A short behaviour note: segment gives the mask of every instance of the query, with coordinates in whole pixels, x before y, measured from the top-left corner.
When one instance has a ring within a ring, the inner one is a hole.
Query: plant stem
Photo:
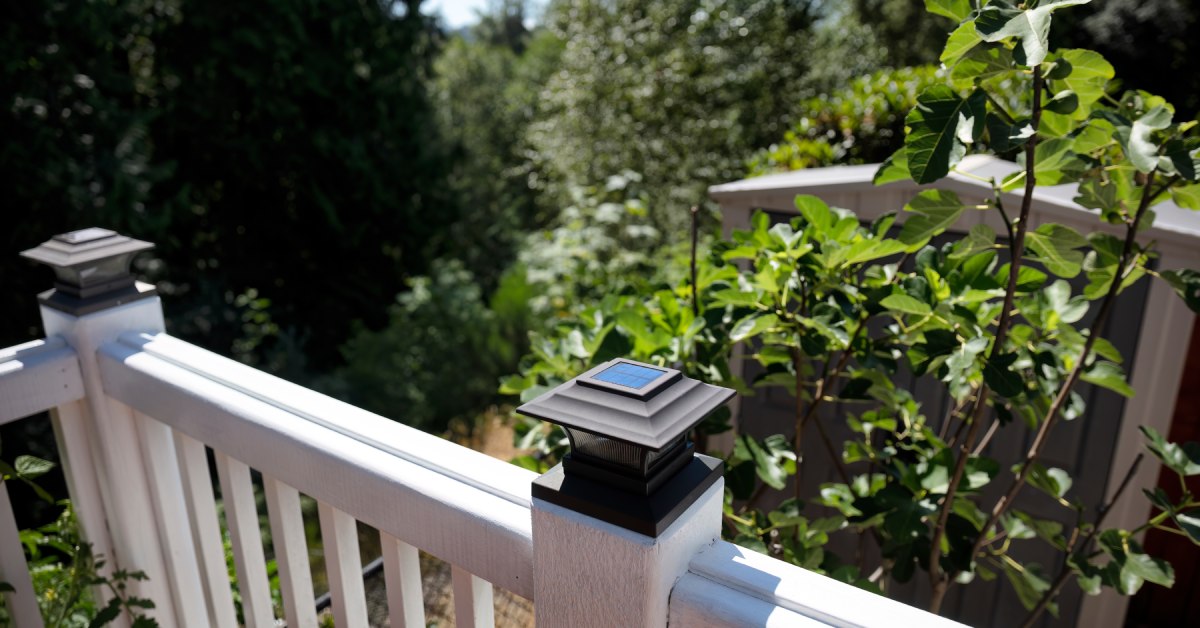
[[[690,208],[691,224],[691,240],[690,263],[691,287],[691,303],[693,315],[698,317],[699,313],[697,275],[698,230],[698,219],[699,205],[694,205]]]
[[[1026,159],[1025,188],[1015,234],[1010,243],[1011,256],[1008,281],[1002,309],[988,360],[994,359],[1002,352],[1009,330],[1020,267],[1025,245],[1025,240],[1036,181],[1036,162],[1035,153],[1042,109],[1041,94],[1043,80],[1040,66],[1034,66],[1033,71],[1033,98],[1030,123],[1033,133],[1025,145]],[[928,566],[932,589],[929,612],[938,613],[952,579],[951,574],[941,572],[940,559],[942,555],[941,543],[959,484],[983,423],[983,413],[990,390],[985,381],[980,386],[971,417],[971,425],[965,440],[958,445],[959,453],[938,517],[931,539],[931,546]],[[981,533],[981,537],[988,531],[986,526]],[[970,555],[975,556],[974,548]]]
[[[1152,171],[1148,176],[1138,208],[1133,218],[1128,224],[1123,248],[1112,283],[1104,297],[1096,319],[1074,366],[1048,409],[1046,416],[1027,452],[1021,471],[1015,479],[1009,489],[993,509],[992,514],[975,542],[972,555],[984,544],[987,532],[1009,508],[1026,481],[1047,440],[1050,430],[1056,425],[1060,411],[1080,377],[1090,355],[1094,344],[1109,316],[1121,285],[1125,280],[1137,232],[1137,227],[1152,198],[1151,192],[1156,172]]]
[[[1135,474],[1145,454],[1139,453],[1132,464],[1110,500],[1099,508],[1092,529],[1079,544],[1075,555],[1082,556],[1088,553],[1089,547],[1114,504],[1118,501]],[[1056,597],[1069,578],[1072,572],[1068,558],[1064,564],[1053,584],[1042,597],[1023,623],[1021,628],[1030,628],[1045,611]]]

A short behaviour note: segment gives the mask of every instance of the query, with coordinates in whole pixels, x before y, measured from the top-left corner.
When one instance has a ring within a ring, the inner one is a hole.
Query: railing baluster
[[[43,624],[32,582],[25,560],[25,556],[5,483],[0,480],[0,581],[8,583],[16,590],[4,593],[6,604],[17,626],[29,626],[33,628],[41,628]]]
[[[274,621],[262,542],[249,466],[218,451],[215,454],[222,493],[227,524],[230,534],[241,596],[244,621],[248,628],[273,628]]]
[[[187,519],[187,508],[183,500],[178,462],[170,428],[148,416],[134,411],[143,455],[146,461],[150,489],[153,495],[152,504],[156,511],[158,525],[164,548],[166,567],[170,575],[170,589],[181,626],[207,627],[212,625],[204,599],[196,553]]]
[[[235,627],[237,623],[225,558],[219,522],[216,510],[205,445],[175,429],[174,436],[183,484],[183,490],[198,558],[210,616],[215,627]]]
[[[356,628],[368,624],[361,558],[359,554],[356,520],[350,515],[320,501],[318,508],[324,549],[327,577],[329,583],[335,624],[345,628]]]
[[[264,474],[263,481],[286,620],[288,627],[316,628],[317,624],[313,587],[302,515],[298,490]]]
[[[98,571],[103,575],[111,575],[113,568],[113,545],[107,525],[102,499],[102,490],[92,448],[94,440],[91,433],[87,407],[83,401],[75,401],[50,410],[50,416],[63,471],[72,505],[84,539],[90,543],[93,555],[105,558],[105,566]],[[101,601],[108,592],[101,584],[92,588],[94,598]]]
[[[491,583],[475,575],[456,565],[452,565],[452,576],[456,627],[490,628],[494,627],[494,614],[493,587]]]
[[[425,620],[421,575],[418,552],[416,548],[385,532],[381,532],[380,537],[391,626],[395,628],[422,628],[426,625]]]

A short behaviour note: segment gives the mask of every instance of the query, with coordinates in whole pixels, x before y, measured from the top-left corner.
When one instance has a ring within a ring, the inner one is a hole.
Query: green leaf
[[[1155,169],[1158,164],[1158,156],[1159,146],[1152,141],[1151,135],[1153,131],[1167,128],[1170,124],[1173,115],[1171,111],[1164,106],[1160,105],[1151,109],[1128,126],[1121,125],[1117,126],[1118,139],[1121,143],[1128,159],[1140,172],[1148,173]]]
[[[1050,99],[1044,103],[1045,110],[1062,115],[1068,115],[1076,112],[1079,107],[1079,99],[1073,90],[1060,90]]]
[[[1169,468],[1183,476],[1200,475],[1200,444],[1193,442],[1189,442],[1181,446],[1167,441],[1164,437],[1151,427],[1145,426],[1138,427],[1147,439],[1147,448]]]
[[[978,139],[982,133],[986,114],[986,97],[982,91],[976,90],[966,99],[960,98],[949,86],[936,85],[928,88],[919,96],[916,105],[907,116],[905,122],[909,129],[905,142],[908,169],[914,181],[924,184],[930,183],[947,175],[965,154],[967,144]]]
[[[1179,529],[1185,533],[1194,544],[1200,545],[1200,509],[1195,509],[1180,513],[1174,514],[1172,517]]]
[[[1042,573],[1041,568],[1035,564],[1028,564],[1021,566],[1008,561],[1002,562],[1004,571],[1023,606],[1028,610],[1037,605],[1044,593],[1050,589],[1051,583]]]
[[[980,252],[991,249],[995,243],[996,233],[989,225],[979,224],[971,227],[966,237],[955,244],[954,251],[948,256],[952,260],[960,260]]]
[[[19,477],[25,480],[31,480],[43,475],[54,468],[57,465],[53,462],[27,455],[22,455],[17,457],[14,463],[14,467]]]
[[[1008,49],[998,45],[976,46],[969,51],[955,64],[950,73],[950,77],[955,86],[965,89],[991,78],[1014,70],[1012,56]]]
[[[881,300],[880,304],[892,311],[907,314],[911,314],[923,316],[931,313],[931,309],[927,304],[907,295],[901,294],[893,294]]]
[[[1162,271],[1159,275],[1170,285],[1192,311],[1200,314],[1200,272],[1189,269]]]
[[[986,122],[989,146],[998,153],[1008,152],[1023,146],[1028,139],[1033,136],[1033,129],[1028,119],[1023,118],[1010,125],[994,113],[989,113]]]
[[[926,11],[952,19],[957,22],[960,22],[968,17],[972,10],[970,0],[924,0]]]
[[[998,394],[1007,398],[1018,397],[1025,389],[1024,382],[1019,374],[1012,371],[1011,366],[1017,360],[1017,355],[1012,353],[1001,353],[993,358],[989,358],[985,364],[983,372],[985,381],[989,387]]]
[[[1027,479],[1029,484],[1053,497],[1063,498],[1073,483],[1068,473],[1062,469],[1052,467],[1048,468],[1034,461]],[[1013,465],[1012,470],[1014,474],[1019,474],[1021,464]]]
[[[1128,398],[1134,396],[1134,391],[1126,381],[1123,369],[1117,364],[1106,361],[1097,361],[1092,367],[1082,373],[1081,379],[1098,386],[1111,390]]]
[[[918,214],[908,218],[903,224],[898,239],[907,245],[910,252],[918,250],[928,242],[932,237],[941,233],[954,224],[966,208],[955,192],[934,189],[922,191],[905,206],[905,210]]]
[[[1192,185],[1179,186],[1171,188],[1171,193],[1173,201],[1182,208],[1193,210],[1200,210],[1200,184],[1190,184]]]
[[[1033,8],[1022,10],[1015,7],[1006,0],[994,0],[981,10],[976,20],[976,28],[984,40],[990,42],[997,42],[1009,37],[1019,38],[1024,59],[1022,64],[1030,67],[1041,65],[1048,52],[1048,38],[1051,21],[1051,12],[1067,6],[1085,4],[1091,0],[1045,0]]]
[[[794,200],[795,206],[811,226],[822,232],[827,232],[836,224],[837,218],[824,201],[814,195],[797,195]]]
[[[874,175],[873,180],[873,185],[882,185],[896,181],[912,180],[908,169],[907,158],[907,149],[903,147],[895,152],[884,161]]]
[[[734,342],[738,342],[758,335],[777,325],[778,319],[776,315],[772,314],[758,315],[760,314],[753,314],[744,318],[734,325],[729,338]]]
[[[1035,259],[1045,265],[1050,272],[1061,277],[1070,278],[1079,274],[1085,253],[1075,250],[1087,245],[1087,240],[1075,230],[1063,225],[1047,223],[1026,234],[1026,244],[1036,255]]]
[[[978,45],[982,40],[975,27],[974,22],[965,22],[957,27],[949,36],[939,59],[944,64],[948,67],[955,66],[956,62]]]
[[[723,305],[753,306],[759,303],[760,299],[759,293],[754,291],[744,291],[733,288],[728,288],[712,292],[710,296],[717,304]]]
[[[803,509],[803,502],[793,497],[786,500],[780,504],[778,508],[768,513],[768,518],[773,526],[782,527],[807,522],[807,519],[800,513]]]

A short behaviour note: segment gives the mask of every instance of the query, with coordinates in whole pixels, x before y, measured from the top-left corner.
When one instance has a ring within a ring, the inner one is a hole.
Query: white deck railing
[[[657,540],[530,500],[532,473],[284,381],[161,333],[157,298],[77,318],[44,310],[48,330],[61,336],[0,351],[0,424],[50,409],[69,486],[86,538],[123,568],[145,570],[151,578],[134,592],[156,601],[155,616],[163,626],[236,626],[236,620],[222,544],[222,528],[231,536],[245,626],[275,626],[251,469],[260,472],[287,626],[318,625],[299,495],[316,499],[336,625],[367,626],[367,612],[355,521],[379,529],[391,626],[425,626],[418,548],[452,564],[456,620],[461,627],[493,625],[493,583],[525,598],[546,597],[536,608],[539,626],[594,625],[697,626],[939,626],[951,622],[715,539],[719,521],[720,483]],[[41,625],[6,489],[0,491],[0,578],[17,588],[5,597],[19,627]],[[221,522],[206,450],[213,451],[225,516]]]

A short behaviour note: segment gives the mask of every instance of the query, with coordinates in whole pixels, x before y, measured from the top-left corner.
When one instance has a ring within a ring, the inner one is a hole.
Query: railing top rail
[[[127,333],[120,337],[121,343],[149,354],[338,433],[464,483],[520,506],[528,507],[530,500],[530,483],[535,474],[519,467],[498,461],[494,458],[279,378],[165,334]],[[486,467],[486,473],[479,473],[481,465]]]
[[[533,597],[532,537],[529,513],[529,491],[533,473],[310,391],[165,335],[126,334],[118,341],[103,345],[98,354],[105,391],[113,398],[358,519],[523,596]]]
[[[55,336],[42,340],[38,340],[0,349],[0,425],[83,398],[85,394],[76,352],[59,337]]]
[[[782,610],[786,616],[807,618],[807,625],[851,626],[920,626],[930,628],[965,628],[961,624],[925,611],[724,541],[718,541],[701,552],[690,562],[688,578],[698,576],[732,591],[735,595],[715,596],[710,593],[703,602],[708,613],[719,612],[722,605],[740,604],[748,598],[766,603],[765,608],[775,607]],[[702,601],[690,596],[678,601],[682,604]]]

